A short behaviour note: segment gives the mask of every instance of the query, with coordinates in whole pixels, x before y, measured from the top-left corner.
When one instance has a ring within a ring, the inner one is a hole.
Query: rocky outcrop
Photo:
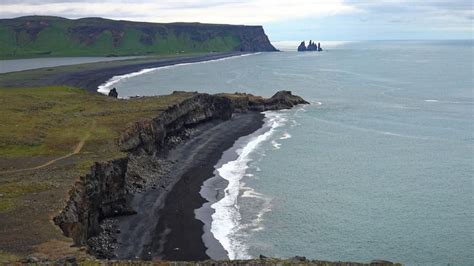
[[[264,110],[274,110],[289,109],[299,104],[310,104],[302,98],[298,96],[294,95],[292,95],[291,91],[279,91],[274,95],[270,98],[264,100]]]
[[[310,39],[308,46],[306,46],[304,41],[298,46],[297,50],[298,52],[313,51],[322,51],[322,50],[321,46],[319,42],[317,44],[311,40]]]
[[[107,217],[123,214],[130,213],[130,209],[127,206],[124,196],[127,192],[125,188],[127,165],[127,158],[118,159],[106,162],[96,163],[92,166],[90,174],[82,177],[76,183],[70,191],[69,196],[69,200],[66,206],[60,214],[54,218],[55,224],[59,226],[63,232],[65,236],[72,238],[77,245],[85,245],[88,238],[99,233],[101,220]]]
[[[114,88],[110,90],[108,94],[108,96],[116,98],[118,98],[118,93],[116,89],[117,88]]]
[[[292,91],[279,91],[274,95],[270,98],[264,98],[259,96],[255,96],[251,94],[242,93],[228,94],[220,94],[229,98],[232,102],[233,108],[237,112],[259,111],[260,112],[272,110],[276,110],[289,109],[299,104],[310,104],[302,98],[298,96],[292,95]]]
[[[242,26],[238,33],[240,40],[240,45],[234,50],[245,52],[271,52],[278,51],[270,42],[262,26]]]
[[[71,237],[76,245],[87,245],[89,239],[96,243],[104,242],[96,237],[101,231],[101,221],[110,217],[133,214],[134,210],[129,207],[129,196],[133,193],[142,190],[153,182],[153,180],[162,177],[167,170],[167,166],[163,158],[167,151],[178,142],[191,136],[190,131],[198,125],[211,120],[229,120],[235,110],[240,112],[285,109],[301,103],[308,103],[301,98],[293,95],[288,91],[281,91],[268,99],[247,94],[212,95],[196,93],[182,102],[171,107],[161,113],[153,119],[145,119],[129,125],[119,138],[118,143],[120,150],[127,153],[126,157],[105,162],[97,162],[92,167],[90,173],[80,178],[69,192],[69,199],[65,207],[53,221],[59,226],[66,236]],[[174,182],[166,180],[159,184],[166,186]]]
[[[229,98],[204,94],[198,94],[168,109],[153,119],[139,121],[129,126],[121,136],[119,140],[120,149],[129,153],[128,157],[106,162],[96,163],[91,169],[91,173],[81,178],[74,186],[69,194],[69,200],[66,206],[60,214],[53,221],[61,228],[65,235],[72,238],[77,245],[85,245],[88,238],[97,234],[100,229],[100,221],[108,217],[134,213],[127,205],[126,195],[142,188],[148,179],[149,174],[153,175],[154,171],[159,171],[160,166],[152,164],[166,148],[168,140],[177,135],[181,134],[184,129],[214,119],[229,119],[233,111]],[[147,166],[152,166],[154,169],[143,169]],[[145,165],[140,168],[141,163]]]
[[[302,41],[300,45],[298,46],[297,50],[298,52],[302,52],[307,50],[307,48],[305,44],[305,41]]]
[[[119,146],[122,151],[136,154],[143,153],[151,155],[158,153],[164,149],[166,145],[166,138],[173,135],[179,135],[182,130],[212,119],[217,119],[228,120],[232,115],[233,111],[230,100],[226,97],[207,95],[209,94],[197,94],[193,97],[168,109],[159,116],[151,120],[145,120],[137,122],[126,129],[119,139]]]
[[[314,42],[313,43],[311,39],[309,42],[308,48],[307,46],[307,51],[318,51],[318,47]]]

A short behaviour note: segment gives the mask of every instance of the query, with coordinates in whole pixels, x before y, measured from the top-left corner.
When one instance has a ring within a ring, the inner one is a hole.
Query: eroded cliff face
[[[271,43],[262,26],[241,26],[238,32],[240,40],[240,44],[235,50],[241,51],[252,52],[269,52],[278,51]]]
[[[233,111],[230,100],[224,97],[201,94],[197,94],[183,102],[168,109],[153,119],[139,121],[129,126],[119,139],[119,145],[122,150],[129,153],[127,157],[105,162],[97,162],[91,169],[91,173],[79,179],[69,193],[69,199],[66,206],[60,214],[54,218],[54,222],[61,228],[65,235],[72,238],[77,245],[86,245],[87,239],[99,233],[100,228],[100,221],[108,217],[120,215],[132,214],[133,210],[128,207],[126,196],[145,187],[147,182],[162,171],[159,157],[170,144],[166,143],[173,137],[183,134],[186,128],[190,128],[206,121],[216,119],[229,119]]]
[[[134,210],[129,205],[128,196],[144,189],[155,180],[167,172],[167,166],[163,159],[167,151],[182,140],[190,137],[192,129],[198,125],[211,120],[226,120],[231,118],[234,111],[240,112],[273,110],[290,108],[297,104],[308,103],[298,96],[294,96],[288,91],[282,91],[267,99],[247,94],[226,94],[220,95],[196,94],[191,97],[159,114],[153,119],[139,121],[128,126],[117,141],[121,150],[128,153],[126,157],[105,162],[98,162],[93,165],[89,174],[80,178],[69,192],[69,199],[65,207],[53,221],[59,226],[67,237],[71,237],[76,245],[87,245],[87,241],[101,232],[100,222],[108,217],[133,214]],[[160,183],[164,186],[171,186],[172,180]]]
[[[197,94],[190,99],[184,101],[180,104],[173,106],[152,120],[146,120],[137,122],[126,129],[119,139],[119,146],[122,151],[135,154],[144,153],[151,155],[158,152],[163,151],[166,145],[166,136],[177,135],[181,134],[183,129],[191,127],[211,119],[221,119],[226,120],[231,118],[233,111],[230,100],[228,98],[220,96],[214,96],[206,94]]]

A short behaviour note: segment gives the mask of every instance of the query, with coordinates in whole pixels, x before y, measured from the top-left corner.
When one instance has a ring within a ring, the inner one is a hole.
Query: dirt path
[[[96,126],[96,122],[95,119],[92,123],[90,130],[82,137],[80,141],[76,146],[72,153],[67,154],[58,158],[51,160],[41,165],[35,167],[19,169],[3,171],[0,171],[0,174],[5,174],[21,172],[25,171],[36,170],[44,168],[58,161],[63,160],[79,153],[82,149],[86,141],[90,136],[91,132],[95,127]]]

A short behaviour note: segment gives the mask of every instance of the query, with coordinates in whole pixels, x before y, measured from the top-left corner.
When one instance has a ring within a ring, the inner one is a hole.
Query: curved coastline
[[[209,258],[202,240],[203,233],[203,223],[195,217],[195,210],[202,206],[204,200],[199,193],[203,182],[213,176],[214,167],[221,158],[224,151],[232,147],[237,139],[250,134],[262,127],[264,115],[260,112],[268,110],[276,110],[290,108],[298,104],[308,104],[302,98],[292,95],[290,91],[280,91],[268,99],[252,95],[238,94],[209,95],[196,93],[184,103],[171,107],[165,111],[166,115],[150,120],[153,129],[164,130],[164,134],[148,129],[147,121],[139,121],[122,134],[119,140],[120,151],[129,152],[127,157],[97,164],[85,178],[77,182],[73,188],[78,193],[72,193],[66,206],[60,214],[54,218],[55,223],[61,228],[66,236],[72,237],[78,245],[88,245],[97,256],[104,258],[135,259],[163,259],[172,261],[181,260],[203,260]],[[224,60],[249,55],[249,53],[229,53],[202,57],[162,62],[157,68],[143,69],[143,64],[117,67],[121,71],[126,71],[125,78],[167,67]],[[106,71],[88,70],[84,72],[75,72],[69,82],[81,82],[90,90],[92,84],[96,84],[112,74],[116,74],[117,68],[111,67]],[[204,126],[189,144],[174,152],[167,149],[168,142],[174,141],[174,134],[185,134],[188,127],[201,124]],[[162,159],[169,161],[163,167],[169,167],[170,175],[164,174],[163,180],[151,180],[156,183],[149,187],[142,186],[148,176],[158,169],[142,164],[151,161],[158,164]],[[101,182],[108,183],[99,187],[109,189],[97,195],[81,195],[90,185],[95,186]],[[108,219],[106,223],[117,221],[119,230],[111,235],[101,229],[103,219]],[[150,192],[150,198],[135,192],[133,186],[139,187]],[[93,215],[84,215],[80,208],[86,208]],[[140,213],[150,218],[144,225]],[[93,71],[97,74],[87,74],[87,78],[79,79],[89,71]],[[114,252],[115,248],[112,243],[119,243],[118,253]],[[134,229],[138,227],[141,231],[137,236]],[[139,73],[129,72],[130,69],[137,69]],[[170,137],[165,133],[169,125]],[[224,242],[223,238],[218,236],[220,244]],[[114,174],[104,179],[100,176]],[[148,134],[145,138],[141,137],[144,133]],[[204,136],[198,141],[200,133]],[[233,112],[234,116],[228,120]],[[153,209],[147,208],[151,204]],[[108,173],[109,168],[114,170]],[[196,115],[194,109],[199,111]]]
[[[7,73],[0,74],[0,86],[8,88],[29,87],[54,86],[71,86],[84,89],[90,92],[96,93],[99,86],[105,83],[113,77],[133,73],[145,69],[164,67],[180,64],[204,62],[207,61],[248,54],[253,54],[248,52],[224,52],[222,53],[214,53],[194,55],[177,55],[172,57],[156,58],[146,58],[118,61],[104,62],[75,65],[44,68]]]
[[[245,183],[244,179],[248,174],[249,164],[252,160],[251,155],[265,142],[270,140],[274,134],[275,130],[286,123],[286,118],[274,111],[268,111],[263,113],[265,116],[263,126],[251,134],[239,138],[230,149],[226,150],[219,161],[214,167],[214,176],[205,181],[202,186],[200,193],[203,198],[208,201],[201,207],[195,211],[196,217],[204,223],[204,233],[202,238],[207,249],[206,253],[213,259],[247,259],[251,258],[248,249],[247,243],[241,239],[235,237],[239,230],[242,226],[246,227],[241,222],[239,200],[240,197],[259,197],[263,196],[249,188],[242,187]],[[261,216],[270,209],[266,207],[255,217],[257,221],[250,222],[256,227],[260,227]],[[220,244],[215,244],[216,240]]]
[[[148,68],[144,68],[137,71],[121,75],[116,75],[112,77],[103,83],[98,86],[97,92],[107,95],[114,85],[124,79],[132,78],[137,76],[164,69],[172,68],[182,66],[207,63],[222,61],[230,59],[238,58],[253,55],[260,54],[261,52],[255,53],[243,53],[235,55],[231,54],[225,57],[211,58],[207,60],[188,62],[176,63],[170,62],[170,64],[154,67]]]

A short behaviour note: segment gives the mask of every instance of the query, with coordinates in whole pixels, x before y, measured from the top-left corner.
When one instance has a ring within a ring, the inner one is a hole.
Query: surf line
[[[164,69],[176,68],[176,67],[189,65],[200,64],[215,62],[244,57],[247,56],[262,54],[259,52],[257,53],[253,53],[231,56],[222,58],[203,61],[190,63],[182,63],[174,64],[166,66],[162,66],[153,68],[146,68],[139,71],[121,75],[114,76],[101,85],[99,85],[97,91],[103,94],[108,94],[112,88],[112,86],[125,79],[127,79],[148,73]]]
[[[234,237],[240,227],[241,214],[239,209],[238,200],[241,190],[241,186],[242,180],[245,176],[251,160],[250,155],[263,143],[269,140],[277,128],[285,124],[287,120],[281,113],[275,112],[265,112],[266,120],[265,127],[268,129],[256,136],[251,137],[241,146],[236,151],[238,157],[234,160],[226,162],[220,167],[216,169],[217,175],[226,180],[228,183],[224,190],[224,197],[210,206],[214,211],[212,218],[210,229],[211,233],[227,252],[229,259],[242,259],[249,258],[248,248],[244,240]]]

